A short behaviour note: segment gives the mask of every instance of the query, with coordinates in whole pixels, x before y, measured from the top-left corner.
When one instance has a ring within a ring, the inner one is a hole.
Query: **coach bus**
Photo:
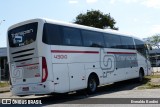
[[[62,22],[57,21],[48,19],[32,19],[12,25],[8,30],[7,37],[9,67],[10,69],[11,87],[11,91],[13,95],[32,95],[58,93],[65,93],[85,89],[88,93],[92,93],[96,92],[97,87],[107,84],[130,79],[137,78],[137,80],[142,81],[144,76],[151,74],[151,67],[150,63],[148,59],[148,51],[147,47],[144,42],[139,39],[126,34],[120,33],[118,31],[106,30],[74,24]]]

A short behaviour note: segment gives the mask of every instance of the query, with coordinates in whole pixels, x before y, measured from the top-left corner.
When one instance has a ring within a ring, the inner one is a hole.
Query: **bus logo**
[[[11,34],[12,36],[13,42],[14,44],[18,43],[22,43],[23,39],[23,36],[30,33],[33,33],[33,29],[29,29],[29,30],[22,31],[17,33]]]
[[[22,78],[23,68],[22,67],[18,67],[18,68],[14,65],[16,64],[12,64],[11,66],[12,76],[12,77],[15,83],[17,78],[18,79]]]
[[[100,65],[102,70],[107,70],[107,72],[113,72],[115,69],[115,56],[113,55],[109,55],[105,52],[104,51],[102,48],[101,51],[100,60],[101,58],[100,63]]]
[[[13,42],[14,44],[19,43],[23,42],[22,41],[22,36],[15,36],[13,40]]]

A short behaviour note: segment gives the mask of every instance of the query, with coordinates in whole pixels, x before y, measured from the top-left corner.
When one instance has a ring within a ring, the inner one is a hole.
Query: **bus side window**
[[[91,47],[104,47],[104,45],[103,34],[99,32],[84,30],[82,30],[82,36],[84,44],[84,46]]]
[[[82,46],[82,42],[81,37],[80,30],[75,28],[67,27],[63,27],[63,43],[64,45],[75,46]]]
[[[135,39],[134,39],[136,46],[136,50],[140,53],[146,57],[147,57],[146,53],[146,49],[143,41],[142,41]]]
[[[44,26],[43,32],[43,36],[42,41],[47,44],[52,45],[62,45],[62,39],[61,30],[59,25],[49,24],[50,23],[45,23]]]
[[[104,35],[105,45],[106,48],[121,48],[121,40],[119,35],[109,34],[105,33]]]
[[[121,36],[122,48],[123,49],[135,49],[134,43],[132,38],[130,37]]]

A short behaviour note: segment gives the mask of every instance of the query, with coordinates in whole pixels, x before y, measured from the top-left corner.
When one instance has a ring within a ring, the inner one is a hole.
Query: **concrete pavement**
[[[0,93],[7,92],[9,92],[10,91],[10,87],[0,87]]]

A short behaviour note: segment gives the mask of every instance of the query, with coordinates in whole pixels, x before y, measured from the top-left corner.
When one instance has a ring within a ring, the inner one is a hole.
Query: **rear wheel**
[[[90,94],[95,93],[97,89],[97,84],[98,86],[97,81],[97,80],[95,76],[93,75],[91,75],[88,80],[87,92]]]
[[[144,78],[143,71],[141,69],[139,72],[138,82],[142,82]]]

